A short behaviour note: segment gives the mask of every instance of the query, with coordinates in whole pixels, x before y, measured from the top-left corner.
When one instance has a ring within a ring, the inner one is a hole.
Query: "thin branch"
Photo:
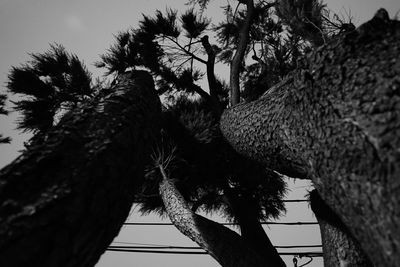
[[[208,62],[200,58],[191,52],[186,49],[178,42],[169,36],[163,35],[162,37],[167,39],[169,40],[178,46],[181,50],[195,59],[200,62],[204,64],[208,64],[206,63]]]

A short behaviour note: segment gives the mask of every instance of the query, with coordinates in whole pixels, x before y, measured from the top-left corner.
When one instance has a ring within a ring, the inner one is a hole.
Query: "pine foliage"
[[[141,28],[148,33],[152,33],[155,35],[168,36],[174,38],[178,38],[180,34],[180,30],[177,24],[177,11],[171,9],[167,9],[164,15],[160,10],[156,11],[155,17],[143,16],[143,20],[140,23]]]
[[[155,16],[143,16],[138,28],[125,31],[116,35],[116,43],[110,47],[107,53],[101,56],[101,61],[95,64],[99,67],[106,67],[108,74],[122,73],[131,69],[145,69],[151,72],[156,82],[156,88],[161,95],[166,92],[183,91],[190,93],[200,92],[206,95],[204,91],[196,82],[203,77],[204,73],[194,66],[193,61],[195,60],[202,64],[206,61],[200,58],[204,52],[200,44],[200,39],[209,26],[210,21],[191,9],[178,16],[177,12],[171,9],[167,9],[164,13],[157,10]]]
[[[7,115],[8,113],[8,112],[5,107],[5,103],[7,99],[7,96],[3,94],[0,94],[0,115]],[[11,142],[11,138],[9,137],[4,137],[1,133],[0,136],[0,144],[6,143],[10,143]]]
[[[107,69],[107,74],[117,76],[131,70],[144,69],[152,74],[159,94],[167,94],[168,103],[163,112],[163,129],[160,142],[154,153],[154,165],[148,167],[142,191],[136,195],[136,201],[141,202],[141,212],[157,212],[164,215],[164,208],[158,192],[159,176],[155,165],[161,161],[168,162],[166,170],[194,211],[201,209],[208,212],[221,212],[234,222],[237,216],[228,199],[233,195],[239,200],[248,203],[261,220],[275,218],[285,210],[282,201],[287,186],[278,174],[237,154],[222,137],[218,124],[220,113],[227,105],[227,86],[209,71],[216,57],[221,63],[230,64],[240,38],[239,32],[248,14],[241,1],[236,2],[237,6],[225,5],[224,10],[226,20],[214,26],[202,13],[210,1],[192,0],[193,7],[181,14],[169,8],[164,12],[157,10],[153,16],[144,15],[137,28],[128,29],[117,34],[114,43],[95,65]],[[249,31],[250,38],[241,68],[242,98],[248,101],[255,99],[297,67],[297,62],[312,46],[321,44],[333,33],[326,29],[339,29],[341,24],[328,23],[325,5],[317,0],[281,0],[276,3],[255,2],[253,22]],[[83,63],[74,55],[67,53],[61,45],[52,45],[50,50],[41,54],[32,54],[32,61],[20,67],[11,69],[8,88],[13,93],[25,96],[14,104],[23,115],[18,128],[33,131],[45,131],[54,125],[56,116],[62,109],[66,110],[92,96],[96,90],[91,84],[91,77]],[[218,92],[215,98],[197,83],[207,75],[207,80],[217,82]],[[217,44],[211,44],[211,38],[205,34],[214,34]],[[200,5],[200,12],[196,12],[194,5]],[[220,109],[214,108],[217,101]],[[200,97],[192,97],[196,92]]]
[[[207,212],[222,212],[229,219],[235,221],[235,215],[226,199],[227,192],[234,192],[251,200],[253,207],[257,210],[260,220],[278,217],[284,209],[282,201],[286,188],[282,178],[275,173],[266,170],[258,164],[240,156],[225,142],[220,132],[217,118],[204,101],[198,100],[191,100],[185,97],[181,97],[164,110],[163,144],[159,144],[166,155],[174,153],[174,159],[167,169],[171,178],[184,197],[194,210],[201,209]],[[161,199],[158,195],[158,182],[160,178],[152,165],[148,167],[146,182],[141,193],[137,197],[143,213],[156,212],[163,215],[164,211]]]
[[[191,38],[198,38],[208,27],[211,21],[205,18],[195,12],[194,9],[190,9],[185,12],[185,13],[181,15],[182,27],[186,32],[186,37]]]
[[[93,91],[91,87],[91,75],[81,61],[75,55],[67,53],[63,46],[54,43],[47,52],[36,54],[31,54],[32,60],[26,64],[19,67],[13,67],[8,76],[8,89],[11,93],[21,95],[20,99],[13,102],[17,111],[21,112],[22,116],[18,122],[18,128],[27,131],[35,132],[48,130],[55,122],[55,117],[58,112],[69,108],[84,100],[91,95]]]

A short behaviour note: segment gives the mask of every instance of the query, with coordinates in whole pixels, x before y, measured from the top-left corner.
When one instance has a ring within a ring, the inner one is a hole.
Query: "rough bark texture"
[[[206,251],[224,267],[242,267],[281,266],[276,264],[272,261],[265,260],[248,246],[246,242],[242,240],[241,236],[220,224],[203,217],[192,212],[188,205],[171,180],[165,178],[160,183],[160,187],[159,191],[170,219],[177,229],[195,242]]]
[[[53,129],[30,146],[26,152],[0,172],[0,266],[72,266],[93,266],[119,231],[129,212],[136,185],[140,182],[143,176],[143,167],[148,157],[153,141],[154,134],[158,132],[158,125],[160,113],[160,102],[155,92],[153,82],[150,75],[144,72],[135,72],[122,76],[112,93],[100,102],[94,101],[70,113]]]
[[[311,54],[301,68],[293,73],[279,85],[269,91],[260,99],[250,103],[238,105],[224,112],[221,119],[221,128],[225,137],[238,152],[265,163],[271,168],[288,175],[312,179],[317,190],[323,199],[338,215],[376,266],[397,266],[400,261],[400,84],[400,29],[399,22],[391,21],[375,16],[372,20],[363,25],[356,31],[340,37]]]
[[[361,266],[368,267],[372,267],[373,265],[362,250],[359,244],[351,235],[351,234],[343,223],[333,211],[323,201],[315,189],[310,194],[310,198],[311,208],[315,215],[319,223],[320,227],[323,250],[324,262],[324,267],[356,267]]]

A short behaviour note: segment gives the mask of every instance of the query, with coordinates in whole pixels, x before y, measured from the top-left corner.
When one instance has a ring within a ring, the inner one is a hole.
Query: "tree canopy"
[[[153,16],[144,15],[138,26],[116,34],[114,43],[95,65],[105,69],[111,84],[100,83],[94,84],[86,67],[75,55],[69,53],[60,45],[51,45],[50,50],[41,54],[32,54],[32,61],[10,70],[8,86],[10,93],[23,95],[15,104],[22,117],[18,122],[18,127],[23,130],[33,131],[38,138],[29,147],[33,149],[46,140],[46,135],[74,118],[87,107],[96,114],[115,115],[112,108],[105,113],[100,103],[105,99],[123,103],[124,90],[132,87],[128,77],[141,82],[141,75],[154,80],[154,85],[146,79],[145,86],[163,98],[162,111],[156,123],[160,128],[153,135],[159,139],[151,146],[152,152],[143,156],[151,158],[139,173],[144,179],[138,179],[130,201],[140,203],[142,213],[154,212],[169,216],[178,229],[200,245],[221,263],[234,266],[234,260],[221,251],[221,246],[234,251],[246,247],[244,261],[258,266],[271,261],[274,266],[283,266],[282,261],[260,225],[262,221],[278,217],[285,209],[282,201],[287,189],[282,174],[313,180],[319,186],[318,193],[326,193],[318,201],[331,196],[315,171],[319,165],[304,155],[311,152],[303,146],[317,144],[318,136],[311,138],[292,134],[307,128],[309,134],[319,127],[317,123],[310,129],[301,125],[308,122],[300,114],[307,114],[311,124],[315,118],[329,112],[318,107],[333,97],[338,88],[330,86],[333,92],[313,89],[335,71],[327,73],[326,77],[318,76],[328,63],[337,62],[325,54],[334,45],[348,52],[346,42],[362,46],[372,36],[355,32],[350,17],[347,21],[331,14],[323,3],[317,0],[283,0],[275,2],[245,0],[224,6],[225,20],[214,25],[203,13],[209,1],[190,1],[194,5],[180,14],[174,10],[156,11]],[[196,214],[200,209],[209,212],[220,212],[240,226],[241,236]],[[349,222],[334,224],[334,231],[344,231],[341,236],[358,249],[358,243],[353,241],[353,234],[357,236],[359,231],[351,232],[344,229]],[[380,10],[370,23],[372,29],[390,24]],[[229,83],[219,76],[217,64],[230,65]],[[216,241],[212,237],[217,228],[225,239]],[[322,68],[317,74],[307,69],[315,63]],[[326,99],[316,97],[317,101],[312,103],[313,96],[326,92]],[[326,153],[326,159],[331,156],[329,149],[317,149],[319,153]],[[0,96],[0,107],[4,105],[5,97]],[[298,117],[292,127],[284,127]],[[369,263],[369,259],[361,253],[362,259]],[[236,240],[234,246],[226,240]],[[330,205],[337,205],[330,197]],[[1,114],[6,114],[5,109],[0,108]],[[325,217],[317,215],[326,224]],[[338,220],[349,219],[339,215]],[[270,128],[264,128],[267,121]]]
[[[31,54],[31,61],[19,67],[13,67],[9,74],[9,81],[7,85],[10,93],[17,94],[21,94],[23,98],[14,102],[16,110],[20,112],[22,116],[18,122],[18,128],[22,130],[35,132],[49,130],[57,121],[57,116],[64,113],[93,94],[93,90],[91,86],[91,75],[83,63],[79,60],[77,56],[67,52],[63,46],[55,44],[50,46],[49,50],[43,53]]]

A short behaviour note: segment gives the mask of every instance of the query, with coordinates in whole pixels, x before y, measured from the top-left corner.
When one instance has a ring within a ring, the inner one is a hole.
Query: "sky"
[[[156,9],[165,10],[166,6],[179,10],[184,10],[186,0],[148,0],[144,1],[132,0],[117,0],[113,1],[97,0],[0,0],[0,92],[5,92],[8,72],[12,66],[18,66],[30,59],[28,53],[36,53],[46,51],[51,43],[58,43],[64,45],[68,51],[74,53],[85,62],[89,69],[97,76],[103,73],[94,67],[93,63],[99,60],[99,55],[105,52],[114,41],[113,35],[130,27],[135,27],[143,14],[153,14]],[[202,266],[206,267],[219,266],[209,255],[168,255],[110,252],[106,252],[95,267],[156,266],[173,267],[188,266]],[[194,246],[192,242],[171,226],[125,226],[115,241],[120,242],[162,244],[184,246]],[[359,25],[371,18],[377,9],[381,7],[386,8],[393,18],[400,9],[400,0],[326,0],[327,7],[338,13],[345,15],[349,13],[353,16],[355,24]],[[305,244],[317,244],[321,242],[317,226],[271,226],[265,229],[275,245]],[[29,135],[17,132],[14,123],[19,114],[11,113],[8,117],[0,116],[0,133],[13,138],[13,142],[9,145],[0,145],[0,168],[11,162],[18,155]],[[316,221],[306,203],[288,204],[287,216],[281,217],[281,221]],[[307,182],[297,180],[290,183],[291,192],[287,198],[303,198],[310,186]],[[222,18],[220,6],[226,3],[226,0],[213,0],[206,14],[216,20]],[[141,217],[133,210],[130,221],[144,221],[149,222],[160,221],[157,216]],[[322,266],[322,259],[315,259],[309,266]],[[288,266],[292,266],[291,257],[285,257]]]

